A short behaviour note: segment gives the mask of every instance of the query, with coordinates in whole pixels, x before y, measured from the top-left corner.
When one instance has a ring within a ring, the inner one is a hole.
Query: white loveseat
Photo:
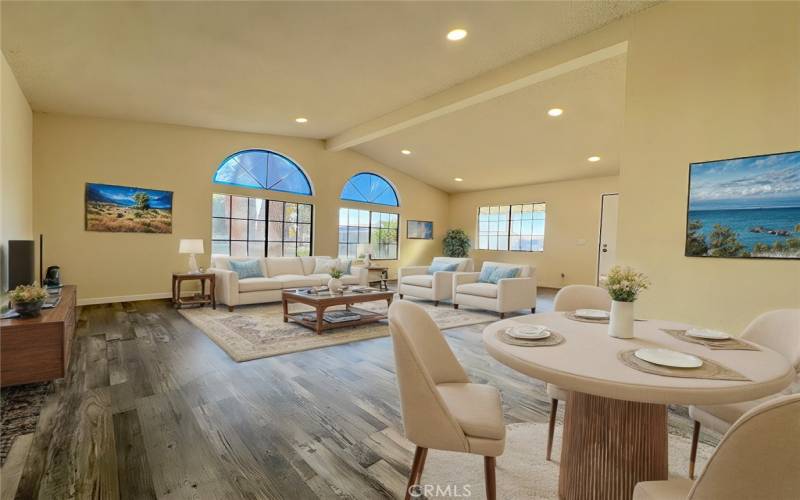
[[[461,305],[471,306],[493,311],[500,313],[500,318],[504,317],[505,313],[523,309],[529,309],[535,314],[537,291],[537,284],[534,267],[530,266],[496,262],[484,262],[482,270],[488,266],[507,268],[519,268],[520,272],[517,277],[500,279],[496,284],[479,282],[480,272],[464,273],[454,273],[453,278],[453,304],[456,309]]]
[[[454,272],[470,272],[475,268],[472,259],[468,258],[434,257],[432,264],[456,264],[456,271],[438,271],[432,274],[428,274],[429,266],[413,266],[403,267],[398,270],[398,292],[401,299],[406,295],[434,301],[434,305],[438,306],[439,301],[450,299],[452,295],[452,287]]]
[[[282,289],[312,286],[326,285],[330,278],[330,274],[314,274],[318,259],[332,259],[324,256],[306,257],[272,257],[268,258],[246,257],[233,257],[221,255],[212,255],[211,268],[207,270],[215,274],[216,301],[226,305],[231,312],[236,305],[252,304],[281,301]],[[230,260],[243,261],[258,259],[264,277],[239,279],[239,275],[231,269]],[[350,274],[343,275],[341,279],[345,285],[367,285],[367,269],[352,265]]]

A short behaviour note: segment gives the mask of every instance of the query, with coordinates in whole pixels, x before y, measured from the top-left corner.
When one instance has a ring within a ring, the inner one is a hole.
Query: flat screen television
[[[755,156],[690,164],[685,250],[685,256],[696,257],[784,259],[800,259],[800,151]]]

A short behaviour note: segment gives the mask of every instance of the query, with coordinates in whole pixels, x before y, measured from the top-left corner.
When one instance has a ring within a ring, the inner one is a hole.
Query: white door
[[[604,194],[602,197],[600,230],[598,254],[598,271],[597,282],[600,283],[601,278],[605,277],[610,269],[616,262],[616,250],[618,215],[618,208],[619,194]]]

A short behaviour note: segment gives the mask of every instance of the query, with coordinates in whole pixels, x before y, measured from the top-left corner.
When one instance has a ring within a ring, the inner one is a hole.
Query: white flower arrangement
[[[646,275],[626,266],[614,266],[609,272],[603,284],[608,291],[613,300],[621,302],[634,302],[642,290],[648,289],[650,282]]]

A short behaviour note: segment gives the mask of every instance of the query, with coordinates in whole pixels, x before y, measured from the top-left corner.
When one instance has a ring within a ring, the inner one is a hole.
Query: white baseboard
[[[87,298],[77,299],[77,306],[103,304],[123,302],[127,302],[162,299],[169,299],[173,296],[167,292],[163,292],[161,293],[141,294],[135,295],[121,296],[107,297]],[[196,293],[195,291],[185,291],[180,295],[185,296],[190,296]]]

